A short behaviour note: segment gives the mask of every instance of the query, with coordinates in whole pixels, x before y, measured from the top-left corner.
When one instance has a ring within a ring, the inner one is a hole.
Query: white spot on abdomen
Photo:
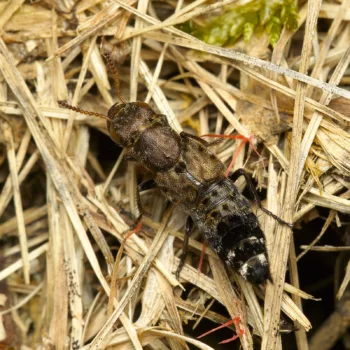
[[[253,257],[243,264],[238,270],[241,275],[246,279],[248,268],[257,258],[262,266],[267,266],[268,264],[265,253],[261,253]]]

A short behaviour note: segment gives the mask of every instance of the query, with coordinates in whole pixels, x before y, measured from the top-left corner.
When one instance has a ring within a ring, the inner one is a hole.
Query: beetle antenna
[[[113,75],[116,86],[117,92],[117,94],[121,102],[125,104],[126,103],[122,96],[121,97],[120,87],[120,83],[116,67],[109,54],[103,52],[103,55],[107,62],[107,64]]]
[[[111,120],[106,116],[102,114],[94,112],[87,111],[74,106],[70,105],[64,101],[58,101],[59,106],[85,115],[93,116],[108,120],[109,121]]]

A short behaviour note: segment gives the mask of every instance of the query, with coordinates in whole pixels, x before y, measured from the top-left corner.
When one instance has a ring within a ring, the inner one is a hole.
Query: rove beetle
[[[225,176],[225,165],[209,150],[209,143],[199,137],[183,132],[179,134],[170,126],[165,116],[157,113],[145,102],[125,102],[120,93],[120,85],[116,69],[109,55],[105,54],[105,58],[114,77],[120,102],[113,105],[109,110],[107,116],[97,113],[85,111],[59,100],[60,106],[83,114],[95,116],[106,119],[109,133],[112,140],[125,149],[128,158],[139,162],[152,173],[152,179],[138,185],[137,203],[141,210],[140,192],[147,189],[157,186],[168,200],[181,207],[189,215],[186,225],[186,231],[183,251],[177,273],[178,278],[184,262],[188,245],[188,241],[194,225],[196,225],[205,238],[209,245],[227,265],[240,273],[245,279],[254,284],[262,284],[271,278],[264,234],[248,200],[240,193],[234,183],[238,177],[243,176],[259,208],[282,224],[292,227],[274,214],[262,207],[259,197],[249,177],[243,169],[239,169],[228,177]]]

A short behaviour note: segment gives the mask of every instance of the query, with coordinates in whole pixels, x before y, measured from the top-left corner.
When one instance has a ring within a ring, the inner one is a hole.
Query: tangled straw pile
[[[207,318],[219,325],[231,318],[241,316],[236,327],[244,330],[239,338],[242,349],[250,349],[261,340],[261,349],[281,349],[280,315],[284,314],[297,325],[296,340],[298,349],[308,349],[307,334],[312,325],[301,309],[301,298],[313,298],[299,289],[297,259],[290,229],[259,213],[267,240],[274,283],[260,288],[253,287],[233,272],[227,271],[215,254],[207,248],[201,274],[196,272],[202,245],[199,235],[190,240],[191,253],[178,282],[173,275],[179,260],[186,216],[177,208],[167,207],[163,197],[156,191],[148,191],[141,196],[147,213],[142,230],[125,240],[125,234],[134,226],[136,183],[150,175],[135,164],[123,162],[124,153],[115,147],[93,129],[108,135],[105,121],[59,108],[57,101],[64,100],[83,109],[104,114],[116,100],[116,93],[100,51],[109,52],[118,67],[124,99],[132,101],[145,100],[167,117],[173,128],[180,132],[183,128],[199,135],[211,133],[253,135],[259,150],[260,158],[247,147],[236,157],[233,170],[245,166],[267,194],[264,206],[287,221],[298,223],[317,207],[330,208],[329,215],[315,244],[334,219],[340,224],[337,212],[350,214],[350,138],[347,131],[350,119],[349,106],[350,16],[350,1],[322,4],[312,0],[300,8],[298,28],[294,32],[284,29],[275,47],[271,49],[267,35],[253,35],[249,42],[239,41],[231,49],[209,45],[177,29],[176,25],[191,19],[200,21],[201,17],[235,1],[224,1],[208,4],[204,1],[103,1],[99,0],[27,2],[17,0],[0,2],[0,121],[1,127],[0,262],[0,340],[2,348],[23,349],[45,348],[186,349],[190,343],[201,349],[211,349],[204,338],[199,341],[185,334],[182,326],[189,320]],[[220,159],[228,165],[240,144],[226,138],[214,148]],[[337,295],[344,298],[350,276],[349,267]],[[228,315],[210,309],[215,300],[224,305]],[[309,349],[319,349],[319,344],[326,345],[316,334]],[[324,18],[324,31],[318,32],[316,25],[320,17]],[[290,275],[290,284],[284,283],[286,272]]]

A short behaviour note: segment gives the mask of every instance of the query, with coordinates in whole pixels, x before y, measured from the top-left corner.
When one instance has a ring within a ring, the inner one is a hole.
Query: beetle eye
[[[107,123],[107,128],[109,132],[111,138],[115,143],[120,144],[121,140],[120,142],[120,137],[113,127],[112,127],[110,122]]]

